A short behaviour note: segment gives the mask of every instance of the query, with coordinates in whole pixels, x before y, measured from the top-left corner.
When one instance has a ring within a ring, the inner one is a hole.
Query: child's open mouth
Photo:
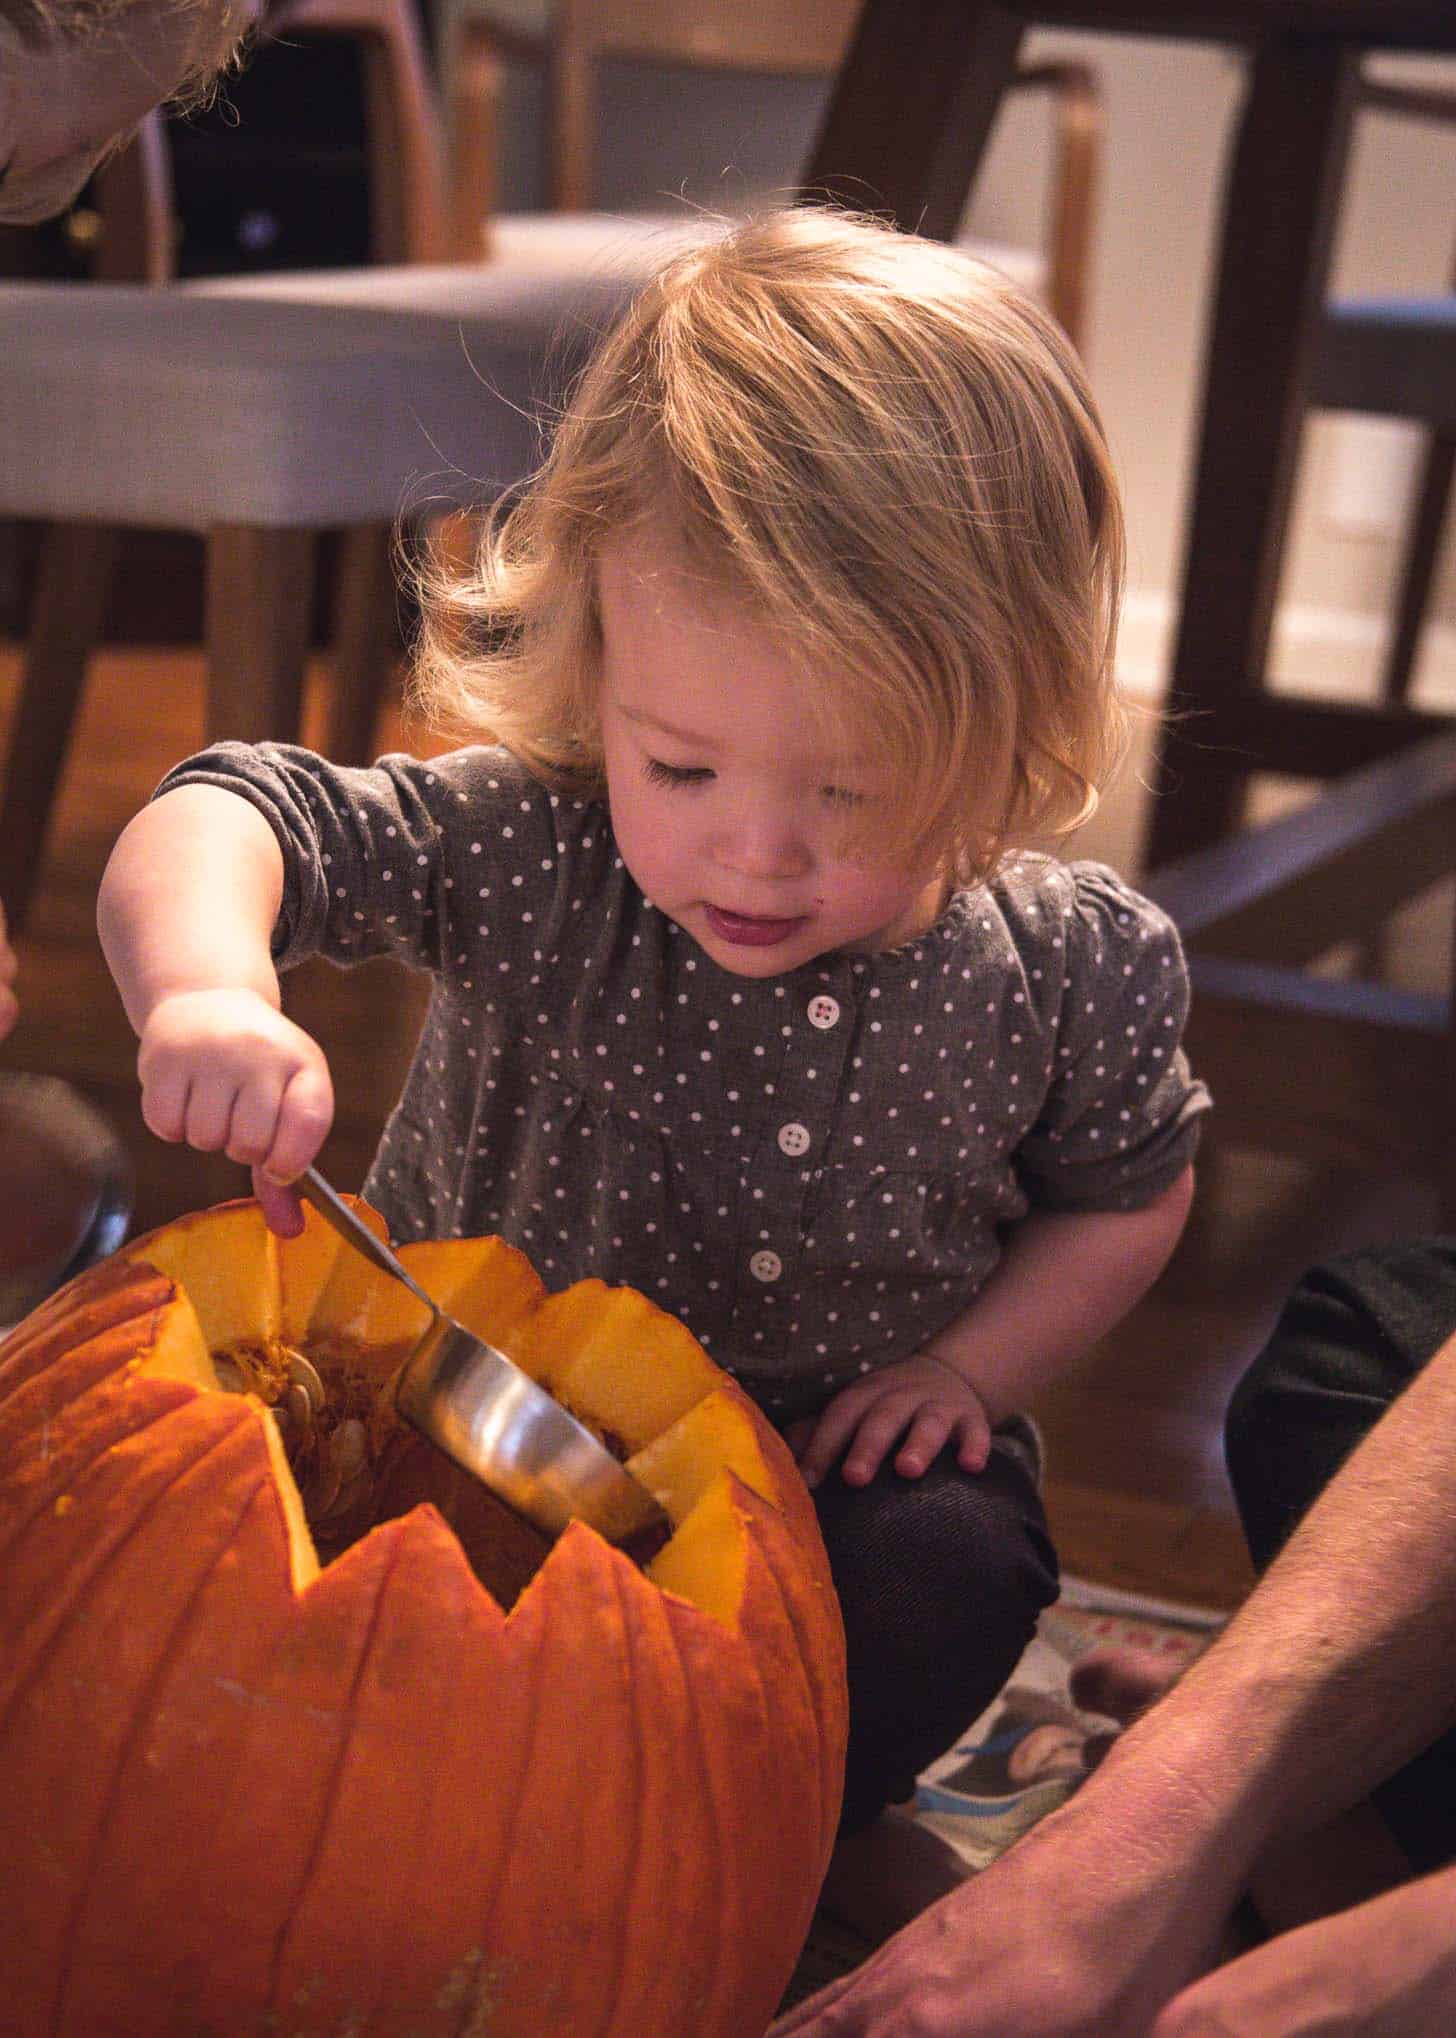
[[[788,918],[767,918],[733,913],[712,905],[705,905],[705,915],[712,930],[719,938],[733,945],[770,946],[785,940],[804,924],[804,915]]]

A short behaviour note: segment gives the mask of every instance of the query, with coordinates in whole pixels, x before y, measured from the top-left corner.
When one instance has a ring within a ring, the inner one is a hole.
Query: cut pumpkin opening
[[[481,1583],[507,1612],[550,1554],[549,1541],[405,1423],[394,1406],[394,1378],[428,1324],[428,1313],[407,1291],[355,1253],[310,1209],[298,1240],[279,1240],[251,1202],[197,1213],[135,1242],[125,1256],[156,1267],[177,1289],[137,1370],[188,1382],[201,1392],[241,1394],[258,1409],[290,1533],[294,1583],[298,1589],[377,1525],[428,1501],[445,1517]],[[400,1258],[446,1312],[505,1351],[610,1447],[661,1502],[672,1529],[667,1541],[629,1551],[652,1581],[731,1627],[741,1598],[748,1546],[735,1481],[781,1509],[783,1502],[750,1406],[710,1361],[687,1329],[635,1291],[589,1280],[549,1297],[527,1258],[498,1238],[406,1244]],[[361,1203],[359,1212],[384,1236],[383,1220]]]

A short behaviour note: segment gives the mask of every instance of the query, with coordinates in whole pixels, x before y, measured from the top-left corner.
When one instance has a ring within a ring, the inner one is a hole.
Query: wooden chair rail
[[[1335,781],[1304,808],[1180,858],[1152,874],[1145,887],[1173,918],[1192,949],[1286,964],[1307,962],[1341,943],[1374,933],[1396,907],[1451,873],[1456,835],[1456,734],[1447,733]]]
[[[480,14],[467,14],[457,24],[451,71],[450,101],[449,240],[454,260],[477,260],[491,214],[499,209],[501,108],[511,65],[547,67],[552,100],[551,205],[560,211],[585,210],[591,203],[592,108],[589,75],[593,51],[563,50],[553,35],[524,32]],[[1085,341],[1092,228],[1099,188],[1105,117],[1096,69],[1081,61],[1051,59],[1018,67],[1010,88],[1045,93],[1051,106],[1053,157],[1047,195],[1048,300],[1052,312],[1079,346]],[[731,53],[669,50],[661,60],[710,69],[773,69],[782,74],[823,75],[823,64],[797,62],[787,50],[780,60],[750,64]],[[655,53],[646,45],[619,51],[614,43],[610,52],[649,60]]]
[[[1214,1138],[1367,1172],[1374,1160],[1429,1173],[1436,1181],[1443,1224],[1456,1223],[1456,983],[1447,998],[1362,980],[1315,975],[1297,967],[1350,942],[1375,938],[1396,907],[1452,874],[1456,839],[1456,736],[1449,732],[1335,781],[1304,808],[1180,858],[1145,880],[1145,889],[1170,913],[1189,946],[1194,999],[1187,1037],[1189,1055],[1215,1096]]]
[[[1450,1038],[1432,1014],[1406,1014],[1406,1000],[1392,1005],[1413,1022],[1393,1032],[1390,1010],[1373,1019],[1349,998],[1316,1010],[1307,997],[1287,1003],[1264,984],[1253,998],[1248,981],[1205,980],[1194,962],[1194,1005],[1185,1039],[1190,1058],[1216,1100],[1209,1130],[1213,1153],[1223,1146],[1290,1155],[1367,1178],[1386,1170],[1424,1174],[1435,1181],[1442,1229],[1456,1223],[1456,1171],[1451,1160],[1451,1112],[1432,1109],[1432,1099],[1449,1089],[1454,1075]]]

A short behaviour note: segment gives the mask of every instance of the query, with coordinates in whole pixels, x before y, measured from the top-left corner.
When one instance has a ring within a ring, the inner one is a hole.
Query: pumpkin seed
[[[348,1418],[339,1424],[329,1445],[329,1451],[344,1480],[352,1481],[368,1467],[367,1438],[364,1423],[356,1418]]]
[[[302,1389],[315,1413],[324,1408],[328,1399],[327,1391],[320,1375],[310,1360],[292,1347],[282,1347],[287,1362],[290,1387]]]

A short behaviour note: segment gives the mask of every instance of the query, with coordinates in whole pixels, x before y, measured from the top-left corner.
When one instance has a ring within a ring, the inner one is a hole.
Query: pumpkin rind
[[[370,1326],[382,1378],[399,1359],[406,1322],[388,1295],[370,1302],[312,1224],[297,1252],[264,1233],[254,1206],[227,1206],[169,1227],[55,1296],[0,1348],[0,1883],[7,1891],[4,2028],[38,2034],[260,2033],[505,2034],[505,2038],[749,2038],[770,2020],[807,1927],[837,1818],[845,1732],[842,1633],[811,1503],[781,1441],[679,1326],[640,1298],[546,1299],[526,1261],[496,1241],[406,1249],[468,1323],[559,1376],[661,1476],[677,1532],[646,1573],[579,1523],[563,1536],[507,1616],[489,1597],[439,1513],[427,1504],[377,1526],[320,1570],[271,1422],[252,1398],[210,1390],[209,1339],[268,1321],[296,1336],[320,1317]],[[664,1378],[618,1396],[592,1328],[606,1318],[633,1326],[635,1368],[660,1356]]]

